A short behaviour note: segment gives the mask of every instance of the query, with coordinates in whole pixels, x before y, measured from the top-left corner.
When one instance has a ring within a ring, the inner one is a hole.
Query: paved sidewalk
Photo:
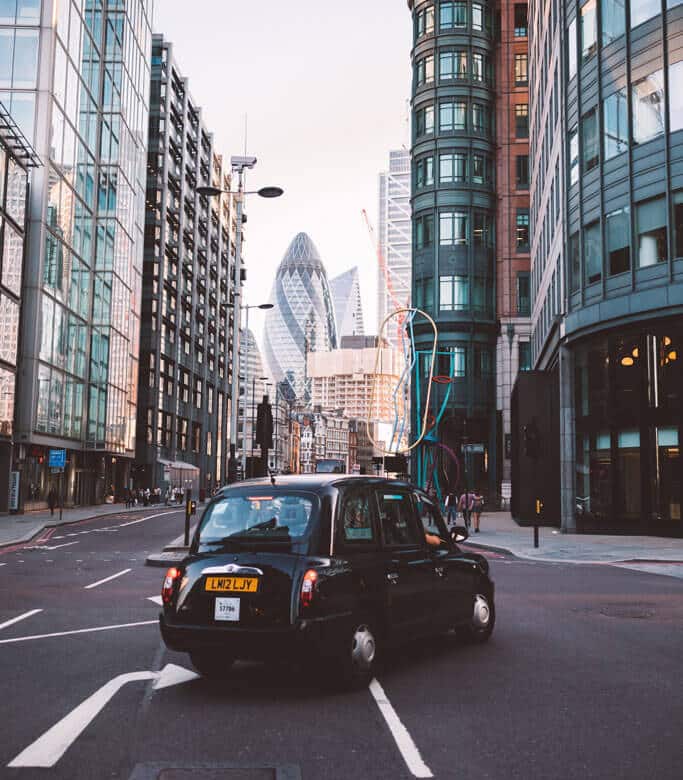
[[[517,557],[550,562],[554,561],[584,563],[638,562],[683,562],[683,538],[586,534],[562,534],[557,528],[539,527],[539,548],[533,548],[533,527],[520,527],[506,511],[481,515],[481,532],[477,534],[472,531],[465,545],[470,544],[493,550],[509,552]]]
[[[52,517],[49,510],[42,510],[21,514],[0,516],[0,548],[29,541],[45,529],[60,525],[59,520],[59,510],[57,509]],[[63,509],[62,525],[64,525],[95,517],[145,510],[152,510],[167,511],[174,508],[183,509],[181,505],[150,504],[146,507],[139,505],[135,507],[126,508],[124,503],[117,503]]]
[[[546,527],[539,528],[539,548],[533,548],[533,527],[519,527],[508,512],[482,514],[480,533],[471,532],[471,536],[464,544],[512,554],[520,558],[549,562],[582,563],[683,563],[683,540],[663,537],[574,534],[563,534],[557,529]],[[159,553],[151,555],[145,560],[148,566],[166,566],[182,560],[187,551],[181,536],[172,541]]]

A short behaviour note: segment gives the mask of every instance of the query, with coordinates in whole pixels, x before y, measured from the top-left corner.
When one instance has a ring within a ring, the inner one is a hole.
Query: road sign
[[[484,454],[485,449],[485,445],[482,443],[463,444],[463,452],[471,454]]]
[[[64,469],[66,464],[66,449],[49,449],[49,455],[48,464],[50,468]]]

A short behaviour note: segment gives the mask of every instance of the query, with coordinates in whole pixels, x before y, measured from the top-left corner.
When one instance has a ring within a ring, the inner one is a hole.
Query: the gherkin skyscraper
[[[309,401],[305,366],[307,353],[311,351],[326,351],[337,347],[337,337],[334,310],[326,272],[318,251],[311,239],[306,233],[298,233],[291,242],[278,269],[270,300],[274,307],[267,314],[264,343],[266,359],[275,382],[285,381],[291,386],[294,397],[303,402]]]

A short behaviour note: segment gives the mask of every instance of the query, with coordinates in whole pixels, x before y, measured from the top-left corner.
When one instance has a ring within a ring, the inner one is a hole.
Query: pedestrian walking
[[[471,516],[474,505],[474,494],[470,492],[466,492],[461,495],[458,505],[458,509],[462,512],[464,524],[468,530],[470,528]]]
[[[481,514],[483,509],[484,501],[483,495],[477,490],[474,495],[473,510],[473,514],[474,532],[479,534],[480,530],[480,522]]]
[[[458,500],[456,493],[452,491],[447,494],[445,501],[445,506],[447,513],[447,523],[449,528],[456,524],[457,524]]]
[[[54,516],[54,511],[57,504],[57,493],[53,485],[49,490],[47,498],[48,506],[50,510],[51,516]]]

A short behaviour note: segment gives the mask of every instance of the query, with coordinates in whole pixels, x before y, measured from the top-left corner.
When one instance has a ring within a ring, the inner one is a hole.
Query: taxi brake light
[[[304,575],[301,590],[301,602],[303,607],[310,607],[312,603],[314,594],[315,584],[318,579],[318,573],[314,570],[311,569],[306,571]]]
[[[175,567],[171,567],[167,571],[162,588],[162,600],[164,604],[169,604],[172,598],[174,585],[176,581],[181,575],[180,570]]]

